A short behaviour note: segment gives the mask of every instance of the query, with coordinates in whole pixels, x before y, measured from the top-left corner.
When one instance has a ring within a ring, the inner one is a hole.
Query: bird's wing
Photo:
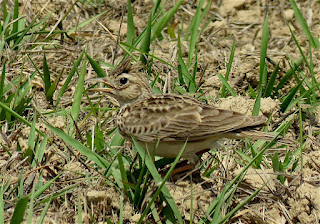
[[[254,126],[264,123],[260,121],[254,121],[250,116],[249,118],[242,114],[227,110],[219,109],[215,107],[202,104],[192,98],[173,95],[152,96],[144,101],[138,101],[135,103],[123,108],[118,117],[118,125],[121,132],[128,136],[133,135],[138,141],[152,142],[156,140],[161,140],[170,141],[179,140],[183,141],[188,139],[190,140],[230,131],[249,126]]]
[[[234,111],[217,108],[209,105],[202,105],[202,110],[200,114],[201,116],[201,121],[200,125],[193,130],[195,137],[206,136],[221,133],[229,132],[234,131],[248,127],[252,127],[266,124],[266,118],[263,116],[247,116],[243,114]]]

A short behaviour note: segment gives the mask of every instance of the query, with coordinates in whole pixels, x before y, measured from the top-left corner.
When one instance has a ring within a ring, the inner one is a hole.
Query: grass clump
[[[312,33],[295,1],[289,1],[294,14],[294,19],[303,32],[292,29],[292,21],[286,22],[293,41],[289,45],[296,50],[295,54],[279,59],[274,56],[274,22],[276,15],[270,10],[258,24],[250,24],[250,30],[245,23],[225,20],[224,16],[217,13],[213,2],[201,0],[196,3],[187,3],[181,0],[174,4],[160,1],[145,4],[127,1],[122,10],[117,6],[99,1],[75,1],[64,6],[65,10],[60,14],[41,5],[45,10],[29,17],[29,5],[19,5],[19,1],[2,1],[0,28],[0,64],[1,70],[0,91],[1,159],[0,202],[0,223],[11,222],[44,223],[48,217],[69,222],[126,222],[132,221],[135,214],[139,214],[135,222],[210,223],[243,222],[251,218],[241,213],[245,209],[257,211],[264,205],[271,211],[277,203],[289,210],[278,212],[287,222],[306,221],[294,212],[294,205],[287,203],[305,196],[292,193],[278,197],[274,192],[283,188],[290,193],[294,185],[299,188],[306,178],[302,170],[310,166],[309,154],[315,153],[316,144],[309,140],[318,138],[319,133],[312,117],[318,113],[319,91],[316,63],[319,41]],[[264,114],[269,117],[267,130],[274,133],[276,138],[270,142],[244,140],[239,143],[227,142],[223,150],[212,151],[203,156],[203,162],[199,165],[200,175],[195,174],[169,185],[169,175],[180,159],[150,158],[133,138],[133,146],[126,143],[114,126],[114,117],[118,110],[107,98],[93,96],[88,93],[86,79],[107,76],[106,68],[115,68],[115,60],[119,63],[129,57],[143,63],[153,89],[158,93],[188,94],[209,103],[241,95],[254,102],[252,115],[262,114],[265,98],[270,98],[279,103],[277,110]],[[252,171],[261,172],[272,172],[278,185],[270,191],[266,190],[270,183],[254,186],[244,187],[248,182],[248,173]],[[243,33],[240,29],[248,30],[248,37],[255,31],[261,36],[254,47],[257,51],[243,54]],[[298,140],[297,146],[289,149],[275,144],[275,139],[282,134]],[[95,201],[88,198],[87,191],[109,192],[111,188],[114,194]],[[249,72],[240,70],[243,57],[253,64],[255,76],[250,81]],[[121,16],[125,33],[112,29],[111,22],[118,21]],[[179,198],[177,192],[182,182],[191,190]],[[210,79],[216,76],[218,83],[214,93],[216,83],[208,84]],[[218,24],[228,23],[228,29],[220,29]],[[169,166],[164,176],[160,171]],[[188,199],[191,203],[189,208],[184,204]],[[270,221],[272,217],[269,213],[264,217]],[[306,39],[307,46],[301,43],[302,38]],[[310,206],[311,215],[317,211]],[[200,187],[202,195],[196,195]],[[244,3],[243,7],[253,7]],[[256,215],[257,220],[263,216]],[[65,209],[69,214],[60,211]],[[312,203],[316,200],[309,198]]]

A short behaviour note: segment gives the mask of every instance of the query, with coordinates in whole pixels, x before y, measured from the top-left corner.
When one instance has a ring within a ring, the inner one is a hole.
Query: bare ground
[[[252,110],[254,101],[249,98],[248,91],[249,85],[256,88],[259,74],[261,30],[267,8],[269,15],[269,35],[268,57],[276,63],[280,62],[281,76],[290,68],[288,58],[299,59],[300,53],[292,38],[285,20],[287,19],[304,51],[308,52],[307,40],[295,18],[289,3],[281,0],[275,1],[238,0],[213,1],[210,10],[211,21],[200,36],[198,57],[199,67],[205,67],[203,88],[211,99],[210,103],[226,108],[250,114]],[[308,119],[303,123],[304,135],[309,135],[303,151],[303,169],[285,174],[287,178],[284,184],[280,183],[272,169],[250,169],[238,189],[233,202],[234,206],[265,183],[266,185],[256,198],[243,208],[232,218],[231,223],[319,223],[320,215],[320,166],[319,135],[312,136],[313,132],[319,130],[320,108],[315,111],[315,123]],[[87,168],[77,158],[82,156],[75,150],[73,155],[65,156],[69,153],[61,139],[51,134],[40,121],[37,127],[49,135],[54,143],[47,146],[42,172],[43,178],[49,180],[59,173],[59,181],[52,188],[53,192],[71,186],[76,188],[63,196],[63,200],[57,199],[51,204],[44,223],[73,223],[77,221],[77,213],[75,207],[79,197],[83,208],[82,222],[90,223],[94,220],[103,221],[105,216],[115,223],[119,220],[121,193],[95,169],[88,169],[91,161],[86,161]],[[43,54],[45,51],[53,78],[63,71],[66,75],[84,47],[93,58],[111,63],[116,52],[116,61],[120,60],[123,52],[108,33],[94,21],[72,35],[75,39],[66,39],[61,44],[56,43],[47,48],[30,50],[26,47],[25,52],[7,51],[7,58],[16,61],[7,68],[7,79],[10,80],[18,75],[24,65],[23,78],[35,70],[25,53],[30,55],[35,64],[41,69]],[[245,143],[231,142],[224,142],[225,148],[213,155],[220,159],[220,167],[214,171],[210,178],[204,178],[202,182],[190,184],[189,179],[167,184],[186,222],[190,220],[191,199],[190,201],[191,187],[193,196],[193,219],[196,224],[219,193],[227,180],[231,180],[243,167],[238,163],[239,156],[235,155],[233,150]],[[22,149],[26,149],[30,129],[22,125],[13,132],[3,130],[10,142],[11,157],[4,151],[0,150],[0,166],[2,179],[10,181],[11,186],[15,186],[19,178],[25,179],[25,190],[30,191],[29,184],[39,170],[32,170],[30,166],[16,151],[18,141]],[[108,1],[96,6],[75,7],[75,13],[63,21],[63,29],[68,29],[102,11],[108,12],[97,19],[116,37],[120,32],[120,39],[124,42],[126,31],[126,14],[123,18],[123,23],[119,33],[121,13],[125,11],[126,1]],[[52,28],[71,5],[70,1],[60,1],[50,2],[41,0],[36,2],[27,2],[24,9],[28,20],[32,20],[32,15],[41,11],[40,17],[44,17],[49,11],[53,11]],[[222,84],[215,74],[225,74],[233,40],[237,42],[230,83],[239,97],[222,99],[215,99]],[[313,34],[319,38],[320,28],[320,4],[315,1],[300,1],[301,9]],[[176,64],[177,41],[171,39],[164,31],[163,40],[156,41],[154,55],[169,63]],[[153,1],[135,1],[133,5],[134,11],[134,21],[139,34],[146,26]],[[34,98],[32,106],[39,111],[50,111],[51,107],[45,98],[43,91],[43,83],[40,77],[36,77],[33,88]],[[288,115],[279,113],[279,101],[272,99],[264,99],[262,103],[261,114],[272,115],[271,126]],[[171,23],[180,27],[183,20],[186,27],[195,11],[197,2],[188,2],[182,6]],[[140,212],[135,210],[124,197],[124,223],[134,223],[140,218]],[[75,91],[76,79],[58,106],[70,109]],[[69,119],[65,116],[44,117],[56,127],[67,130]],[[167,74],[166,65],[155,60],[155,70],[162,78],[169,74],[175,78],[177,70]],[[294,139],[299,138],[299,121],[297,115],[286,137]],[[314,71],[319,81],[320,56],[319,51],[313,51]],[[81,130],[91,129],[95,122],[89,119],[85,124],[78,123]],[[5,220],[9,221],[15,207],[9,206],[5,212]],[[97,77],[89,67],[86,78]],[[185,58],[188,51],[188,42],[183,42]],[[273,71],[275,64],[268,62],[268,71]],[[287,83],[283,90],[293,87],[295,83]],[[84,181],[83,173],[90,177],[91,182]],[[40,215],[41,209],[34,211],[35,218]],[[83,106],[89,105],[84,97]],[[172,6],[172,2],[168,2],[165,8]],[[82,111],[83,119],[88,112]],[[210,156],[205,154],[203,160]],[[31,110],[27,116],[33,115]],[[288,148],[283,150],[297,150]],[[291,110],[296,112],[297,108]]]

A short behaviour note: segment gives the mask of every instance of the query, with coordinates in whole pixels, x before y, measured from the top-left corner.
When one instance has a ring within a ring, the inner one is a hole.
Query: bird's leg
[[[171,176],[182,173],[186,173],[186,172],[194,169],[199,160],[197,155],[193,153],[191,154],[183,155],[183,158],[187,159],[178,163],[174,169],[171,174]]]

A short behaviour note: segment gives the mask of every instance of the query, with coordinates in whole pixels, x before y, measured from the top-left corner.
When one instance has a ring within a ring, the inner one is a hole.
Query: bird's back
[[[172,94],[164,94],[162,95],[152,95],[145,97],[130,104],[125,105],[120,111],[118,115],[117,122],[121,133],[125,136],[129,137],[134,136],[138,141],[153,142],[156,140],[165,141],[184,141],[188,139],[188,141],[197,140],[224,133],[232,132],[250,127],[264,125],[267,119],[262,116],[247,116],[243,114],[229,110],[222,109],[209,105],[203,103],[191,97]]]

